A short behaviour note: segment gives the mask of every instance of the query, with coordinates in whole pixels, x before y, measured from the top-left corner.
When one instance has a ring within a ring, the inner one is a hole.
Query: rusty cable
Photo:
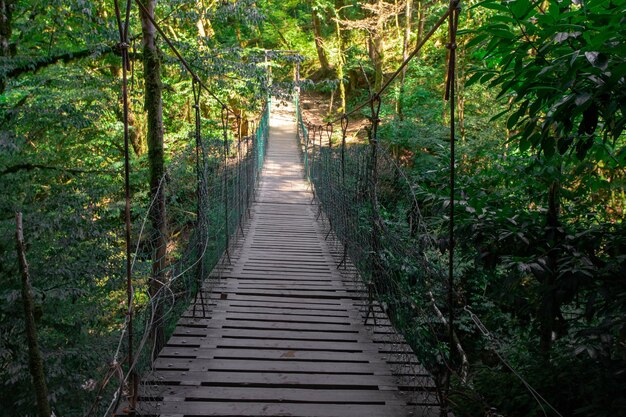
[[[449,50],[449,55],[445,99],[449,102],[450,120],[450,159],[449,188],[450,186],[448,245],[449,249],[448,270],[448,289],[447,293],[448,311],[448,322],[449,364],[452,366],[454,355],[454,320],[455,316],[454,311],[454,248],[455,244],[454,240],[455,220],[454,214],[455,196],[455,115],[456,108],[455,95],[456,55],[457,44],[456,39],[459,13],[460,9],[459,0],[451,0],[448,12],[448,43],[446,46]],[[451,378],[449,374],[445,383],[446,393],[449,393]]]
[[[230,243],[229,228],[229,224],[228,183],[229,179],[228,170],[228,156],[229,152],[228,135],[228,124],[229,110],[226,105],[222,105],[221,114],[221,118],[223,133],[224,175],[224,186],[223,190],[224,198],[224,212],[225,228],[224,232],[225,242],[225,250],[229,264],[231,260],[229,248]]]
[[[126,281],[127,303],[128,341],[128,352],[127,356],[128,370],[130,373],[130,381],[129,404],[130,414],[134,416],[134,411],[136,407],[138,380],[136,373],[133,369],[133,359],[134,354],[133,349],[133,300],[132,267],[130,204],[130,164],[129,141],[129,110],[128,87],[129,54],[128,31],[130,19],[130,12],[131,0],[127,0],[124,18],[122,21],[121,9],[118,0],[114,0],[115,13],[120,39],[119,47],[121,51],[122,65],[122,90],[123,112],[124,158],[124,177],[125,211]]]
[[[372,94],[369,99],[364,101],[350,111],[344,114],[348,116],[352,115],[362,109],[369,104],[373,97],[381,96],[409,63],[421,50],[434,34],[447,20],[452,12],[450,7],[431,28],[411,53],[401,64],[391,76],[382,86],[377,92]],[[330,121],[333,123],[339,122],[343,116],[343,115]],[[452,0],[457,4],[458,4],[458,0]]]
[[[341,117],[340,124],[341,122],[341,132],[342,136],[341,143],[341,162],[342,176],[342,180],[345,186],[345,154],[346,142],[348,123],[349,121],[348,116],[345,112]]]
[[[326,131],[328,138],[328,140],[329,148],[333,149],[332,148],[332,138],[334,131],[334,126],[332,122],[328,122],[326,126]]]

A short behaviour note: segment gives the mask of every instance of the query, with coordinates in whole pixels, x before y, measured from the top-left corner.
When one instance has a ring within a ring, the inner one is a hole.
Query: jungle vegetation
[[[466,382],[453,381],[450,399],[455,415],[529,417],[558,414],[535,401],[521,381],[498,359],[500,355],[563,416],[612,417],[626,414],[626,229],[623,223],[626,200],[626,0],[470,0],[461,2],[457,56],[457,174],[455,290],[459,295],[456,329],[471,364]],[[0,0],[0,414],[10,416],[38,415],[30,369],[21,275],[15,236],[15,212],[23,212],[25,252],[30,268],[33,314],[45,372],[50,406],[57,416],[82,416],[90,409],[117,342],[125,314],[124,167],[121,54],[113,1],[73,0]],[[295,63],[299,63],[303,94],[332,105],[316,115],[329,121],[366,99],[371,89],[378,90],[450,4],[432,0],[197,0],[143,0],[196,72],[218,97],[245,118],[258,116],[266,94],[288,94],[293,86]],[[131,222],[137,231],[167,165],[179,163],[192,142],[194,126],[191,79],[158,33],[151,31],[135,6],[131,14],[129,57]],[[430,234],[444,240],[448,224],[449,116],[443,96],[446,79],[447,28],[439,29],[382,100],[380,138],[408,176]],[[193,202],[182,192],[154,226],[175,241],[193,226]],[[220,106],[201,104],[203,126],[214,136],[220,136]],[[485,338],[462,308],[468,304],[498,341]],[[365,132],[350,131],[354,142],[366,142]],[[297,52],[282,63],[279,50]],[[272,87],[266,84],[268,68],[272,67]]]

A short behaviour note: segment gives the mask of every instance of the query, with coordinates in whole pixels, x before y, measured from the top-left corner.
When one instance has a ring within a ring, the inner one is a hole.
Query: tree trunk
[[[339,10],[335,9],[335,19],[336,33],[338,45],[339,52],[338,56],[337,69],[337,77],[339,82],[340,102],[340,107],[338,110],[339,113],[342,113],[346,111],[346,90],[344,82],[344,69],[345,65],[344,44],[344,35],[342,32],[339,22],[340,19]],[[338,3],[339,7],[343,6],[343,1]]]
[[[211,6],[206,4],[208,2],[201,0],[197,6],[197,10],[199,14],[198,20],[196,22],[196,27],[198,30],[198,34],[199,38],[209,38],[213,37],[214,33],[211,22],[208,18],[208,12]],[[199,39],[199,45],[204,48],[205,44]]]
[[[323,74],[328,74],[330,71],[330,65],[323,46],[323,41],[321,25],[321,21],[318,14],[317,10],[313,9],[312,12],[312,22],[316,48],[321,68]]]
[[[556,319],[560,314],[560,306],[557,299],[557,293],[556,282],[558,275],[559,242],[562,240],[563,234],[560,230],[561,227],[559,218],[560,206],[559,196],[560,184],[556,179],[550,186],[548,194],[548,210],[546,214],[546,240],[551,248],[548,253],[547,258],[547,270],[542,284],[543,290],[539,311],[540,329],[540,350],[548,358],[552,344],[552,336],[555,329]]]
[[[12,34],[12,16],[15,0],[0,0],[0,58],[11,57],[10,39]],[[6,86],[6,80],[0,80],[0,94],[4,93]]]
[[[395,16],[394,21],[395,19],[395,23],[397,35],[398,39],[402,34],[402,31],[400,26],[399,15],[398,13],[394,13]],[[394,0],[395,11],[396,10],[398,10],[398,0]]]
[[[137,156],[143,155],[145,151],[145,144],[144,139],[141,119],[137,121],[137,116],[133,110],[131,104],[129,111],[128,120],[130,129],[129,136],[130,141],[134,152]]]
[[[419,45],[423,38],[425,24],[424,7],[423,0],[417,0],[417,31],[416,46]],[[420,58],[422,54],[422,50],[420,49],[417,54],[417,58]]]
[[[380,11],[377,18],[376,26],[370,34],[370,56],[374,70],[374,83],[373,87],[376,92],[382,87],[383,81],[383,71],[384,49],[384,14],[382,13],[383,7],[383,0],[378,0],[378,8]]]
[[[457,103],[457,119],[461,138],[464,142],[466,138],[465,119],[465,104],[466,100],[465,91],[466,67],[467,67],[466,52],[462,44],[457,53],[458,70],[456,73]]]
[[[48,399],[48,392],[45,377],[43,362],[40,350],[38,344],[36,326],[34,318],[34,304],[32,294],[32,290],[30,282],[29,269],[25,254],[25,246],[23,234],[22,217],[22,212],[16,213],[16,237],[20,271],[22,279],[22,288],[21,288],[25,317],[26,334],[28,343],[29,365],[37,400],[38,417],[49,417],[52,415]]]
[[[145,150],[145,141],[143,129],[143,115],[138,115],[133,111],[132,100],[129,100],[129,110],[128,114],[129,132],[129,139],[135,155],[140,156],[144,154]],[[121,68],[116,66],[112,68],[112,73],[117,77],[121,77]],[[124,116],[121,110],[115,113],[121,123]],[[120,108],[122,105],[122,97],[120,97]]]
[[[152,275],[150,280],[149,291],[151,297],[156,297],[154,321],[150,330],[150,336],[154,347],[153,351],[153,360],[165,344],[162,320],[163,308],[159,298],[162,297],[160,290],[165,281],[164,270],[166,262],[167,234],[166,212],[164,192],[161,182],[164,172],[163,126],[162,113],[162,101],[161,66],[159,53],[156,43],[156,30],[147,15],[141,10],[141,19],[143,43],[143,55],[145,90],[145,99],[144,103],[147,114],[147,137],[150,172],[150,181],[151,197],[155,202],[151,219],[152,226],[155,237],[153,241],[154,246]],[[147,10],[153,18],[156,0],[141,0]]]
[[[408,51],[411,32],[412,0],[406,0],[405,11],[405,25],[403,39],[403,50],[402,54],[403,62],[408,58],[409,51]],[[400,84],[400,89],[399,96],[397,102],[397,110],[398,116],[400,120],[404,120],[403,107],[405,88],[405,84],[407,67],[405,66],[402,71],[401,75]]]
[[[332,89],[330,98],[329,107],[327,115],[328,117],[332,117],[333,113],[334,114],[333,110],[334,104],[334,98],[336,89]]]

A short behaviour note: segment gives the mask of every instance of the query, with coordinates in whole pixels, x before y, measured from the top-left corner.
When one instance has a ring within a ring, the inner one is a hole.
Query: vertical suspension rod
[[[231,262],[229,248],[229,213],[228,215],[229,205],[228,198],[229,200],[228,183],[229,179],[228,170],[228,155],[229,151],[228,138],[228,108],[224,105],[222,108],[221,115],[223,134],[223,143],[224,165],[223,196],[224,194],[224,211],[225,229],[224,233],[225,241],[225,250],[229,264]]]
[[[133,301],[132,268],[131,232],[130,209],[130,164],[129,141],[129,111],[128,88],[128,73],[130,67],[128,35],[129,27],[131,1],[127,0],[125,14],[123,19],[118,0],[114,0],[116,18],[120,39],[119,47],[121,51],[122,65],[122,89],[123,111],[124,161],[125,219],[126,284],[127,300],[128,343],[127,362],[130,375],[129,406],[129,415],[134,415],[136,407],[138,382],[137,376],[134,370],[133,333]]]
[[[453,369],[454,347],[454,321],[455,317],[454,310],[454,264],[455,244],[454,240],[455,220],[454,214],[455,196],[455,113],[456,109],[455,94],[456,60],[456,48],[457,50],[456,38],[458,23],[458,19],[460,8],[459,0],[451,0],[449,8],[448,21],[449,42],[446,46],[449,50],[448,75],[447,73],[446,93],[445,97],[449,104],[450,120],[450,174],[449,181],[450,193],[449,216],[450,220],[449,227],[449,234],[448,238],[449,242],[448,279],[448,313],[449,363],[450,369]],[[446,392],[449,392],[450,386],[450,375],[446,382]]]
[[[346,141],[348,124],[349,120],[347,114],[343,113],[341,117],[341,133],[342,137],[341,142],[341,177],[343,218],[343,254],[342,259],[338,266],[338,268],[343,264],[345,268],[347,268],[348,234],[348,223],[347,202],[345,196],[346,194],[345,161]]]
[[[378,137],[379,118],[382,101],[380,95],[376,94],[370,98],[371,122],[372,126],[370,136],[371,145],[370,176],[369,188],[371,209],[372,210],[371,221],[372,232],[371,237],[372,247],[370,252],[372,277],[368,283],[368,309],[365,321],[366,325],[371,312],[375,326],[376,320],[375,313],[373,308],[374,294],[380,271],[380,263],[379,259],[381,247],[380,242],[380,237],[378,231],[380,222],[378,208],[377,188],[378,184],[378,150],[379,146]]]
[[[243,212],[242,208],[243,204],[242,198],[243,198],[242,186],[241,182],[242,158],[241,151],[242,153],[241,141],[242,143],[242,119],[241,114],[237,114],[236,117],[237,141],[237,186],[238,190],[237,203],[237,209],[239,228],[243,237],[244,234],[242,216]]]
[[[195,120],[195,136],[196,158],[196,194],[197,202],[196,225],[196,232],[198,237],[197,248],[199,259],[199,264],[196,273],[196,295],[193,308],[193,316],[195,317],[197,299],[199,295],[202,308],[203,317],[206,317],[206,312],[204,299],[204,295],[202,291],[202,282],[204,278],[204,256],[206,249],[206,245],[204,229],[205,226],[202,197],[203,175],[200,161],[201,157],[204,165],[204,152],[201,145],[201,122],[200,103],[201,89],[198,78],[192,78],[192,91],[194,100]]]

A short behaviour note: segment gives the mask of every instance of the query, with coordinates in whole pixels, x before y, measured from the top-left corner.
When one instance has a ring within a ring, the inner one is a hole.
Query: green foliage
[[[623,224],[625,204],[626,126],[626,3],[622,0],[540,2],[486,0],[462,14],[460,25],[471,28],[459,42],[459,132],[457,163],[457,238],[456,280],[460,306],[467,303],[502,342],[496,347],[487,342],[459,307],[457,329],[471,364],[469,378],[473,390],[455,381],[455,415],[483,416],[490,407],[507,416],[539,416],[540,407],[492,351],[494,347],[547,399],[565,415],[608,416],[624,415],[626,300],[626,236]],[[107,362],[124,318],[122,157],[119,54],[112,4],[82,0],[38,2],[22,0],[15,2],[10,56],[0,58],[0,77],[7,85],[0,98],[0,407],[6,415],[32,415],[33,397],[27,363],[13,234],[13,211],[23,211],[37,310],[37,322],[55,413],[66,416],[82,415],[94,396],[89,386],[107,371]],[[369,95],[363,72],[371,75],[367,30],[342,25],[339,40],[335,17],[354,23],[368,15],[362,4],[339,1],[260,1],[188,2],[178,0],[158,3],[157,14],[179,50],[216,95],[250,119],[269,91],[280,96],[291,90],[294,63],[300,61],[303,75],[317,71],[316,49],[312,33],[312,9],[319,11],[324,48],[333,67],[344,60],[343,80],[332,74],[317,85],[322,91],[334,91],[342,81],[356,103]],[[381,221],[391,237],[384,244],[404,243],[439,261],[446,255],[449,200],[449,143],[446,108],[441,99],[445,77],[445,27],[409,66],[403,96],[403,120],[397,119],[394,99],[384,97],[380,138],[390,149],[389,173],[380,184]],[[167,162],[187,161],[172,171],[167,204],[174,241],[172,258],[184,256],[182,242],[194,225],[193,157],[188,152],[193,126],[190,78],[162,42],[165,143]],[[379,254],[380,265],[401,283],[405,298],[388,296],[384,300],[395,323],[404,330],[425,365],[434,372],[443,371],[444,329],[414,310],[430,307],[418,258],[386,249]],[[131,166],[133,238],[139,245],[138,268],[144,273],[137,284],[141,288],[150,271],[150,247],[138,235],[139,224],[147,212],[148,195],[141,60],[138,37],[134,45],[131,92],[134,147]],[[203,95],[202,124],[209,159],[214,162],[221,155],[220,108]],[[384,28],[386,74],[401,61],[401,15],[397,27],[391,18]],[[555,325],[550,352],[540,352],[539,341],[547,299],[552,301]],[[446,5],[420,2],[427,30]],[[558,190],[558,228],[547,226],[551,187]],[[363,206],[356,234],[371,236],[371,206]],[[266,49],[298,50],[295,56],[269,51],[274,84],[267,86]],[[223,207],[215,203],[206,216],[212,225],[224,218]],[[351,180],[365,190],[364,171],[358,171]],[[208,249],[218,253],[225,243],[218,235]],[[430,286],[439,301],[446,288],[438,284]],[[414,15],[410,44],[415,45],[418,21]],[[141,33],[134,11],[130,35]],[[413,221],[419,208],[424,222],[420,230]],[[147,294],[137,291],[140,314]],[[401,165],[408,181],[395,169]]]
[[[626,49],[623,42],[626,37],[626,3],[622,1],[571,1],[536,3],[529,0],[516,0],[503,3],[490,0],[479,5],[496,10],[488,24],[483,25],[472,43],[484,43],[486,58],[497,61],[497,68],[477,72],[469,81],[479,81],[501,89],[499,95],[510,97],[510,107],[515,110],[508,114],[507,127],[517,131],[516,138],[522,151],[532,148],[539,149],[548,157],[573,151],[579,159],[583,159],[594,145],[604,146],[623,163],[624,145],[623,132],[626,126]]]
[[[14,210],[24,212],[25,234],[37,308],[37,324],[53,408],[57,415],[82,416],[91,405],[117,345],[125,315],[123,222],[124,218],[122,118],[120,92],[120,58],[113,46],[118,42],[111,5],[79,0],[70,2],[17,2],[13,15],[13,56],[0,58],[0,77],[8,81],[0,100],[0,261],[0,402],[3,415],[33,415],[34,401],[27,361],[14,239]],[[242,30],[256,31],[264,15],[241,4],[237,10],[205,10],[202,14],[184,2],[160,3],[165,25],[178,32],[177,46],[222,99],[241,111],[244,118],[252,118],[267,91],[263,49],[240,47],[230,29],[242,24]],[[145,150],[141,56],[133,55],[130,92],[131,104],[131,138],[134,148],[131,165],[133,245],[139,243],[137,268],[149,271],[150,248],[140,241],[139,230],[148,205],[147,162]],[[191,141],[192,117],[190,80],[164,48],[164,120],[167,158],[171,161],[179,160]],[[178,240],[188,237],[195,220],[195,179],[188,176],[195,169],[194,158],[187,158],[186,170],[173,172],[170,181],[179,180],[177,191],[168,200],[173,239],[171,259],[183,256]],[[197,42],[197,30],[194,21],[202,16],[225,20],[218,33],[204,44]],[[220,109],[202,97],[203,132],[213,138],[219,125]],[[139,272],[136,281],[139,319],[146,299]],[[206,250],[219,256],[225,245],[221,236]],[[208,214],[214,225],[225,216],[220,204],[213,204],[216,212]],[[221,155],[221,140],[208,151],[211,159]],[[134,23],[130,36],[140,31]],[[176,291],[187,292],[192,288],[180,288]]]

